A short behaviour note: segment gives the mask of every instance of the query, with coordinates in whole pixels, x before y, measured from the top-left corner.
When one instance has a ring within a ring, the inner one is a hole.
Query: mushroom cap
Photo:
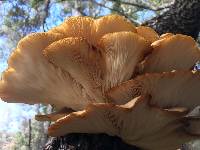
[[[198,91],[200,88],[200,73],[196,71],[197,72],[191,71],[174,71],[176,72],[156,73],[147,74],[139,76],[132,80],[127,81],[111,89],[107,94],[111,101],[112,101],[117,104],[122,104],[126,103],[135,97],[148,94],[151,95],[151,104],[154,105],[158,106],[162,108],[183,107],[184,107],[190,110],[194,109],[196,106],[200,105],[200,94]]]
[[[147,41],[142,37],[135,33],[131,32],[114,32],[116,33],[111,33],[104,35],[99,43],[100,49],[102,55],[102,59],[103,59],[105,63],[104,70],[105,68],[104,81],[104,90],[106,91],[112,87],[115,86],[120,83],[129,79],[133,76],[135,75],[135,73],[136,65],[144,58],[145,54],[149,52],[150,48],[150,47]]]
[[[80,17],[82,16],[70,17],[69,19],[65,20],[65,22],[58,26],[48,31],[49,32],[58,33],[62,34],[66,37],[81,37],[86,39],[91,45],[95,46],[99,43],[98,42],[105,34],[110,33],[125,31],[136,32],[135,26],[129,22],[128,21],[126,18],[115,14],[111,15],[108,15],[95,20],[89,17]],[[116,25],[117,23],[117,27]]]
[[[101,91],[102,80],[103,72],[103,62],[101,58],[101,54],[95,49],[92,49],[85,39],[81,38],[75,38],[71,37],[69,38],[65,38],[61,40],[57,41],[50,45],[44,50],[44,54],[51,63],[60,68],[66,72],[68,72],[76,81],[82,85],[82,87],[90,97],[90,101],[103,102],[104,100],[103,94]]]
[[[16,50],[12,53],[8,62],[8,68],[2,75],[2,79],[0,83],[0,97],[5,100],[9,102],[22,102],[30,104],[33,104],[37,102],[54,104],[57,105],[62,105],[54,99],[56,95],[56,99],[62,98],[56,92],[62,93],[66,83],[60,70],[53,68],[43,56],[42,51],[46,46],[55,41],[63,38],[63,36],[59,34],[41,33],[35,33],[28,36],[22,39],[17,46]],[[55,78],[54,82],[51,78]],[[57,89],[54,89],[56,85]],[[48,101],[44,101],[48,98]],[[50,95],[48,94],[53,93]]]
[[[109,15],[95,20],[88,17],[71,17],[59,26],[52,29],[46,33],[39,33],[29,35],[20,41],[16,49],[8,60],[8,69],[3,74],[2,79],[0,82],[0,96],[4,101],[11,102],[17,102],[31,104],[39,103],[50,104],[57,108],[58,110],[67,107],[77,110],[81,110],[90,103],[99,102],[108,102],[105,96],[105,92],[113,86],[118,84],[123,81],[130,79],[135,69],[136,64],[143,59],[145,54],[150,46],[145,39],[135,33],[136,31],[135,27],[123,17],[116,15]],[[121,73],[113,83],[113,78],[110,78],[108,74],[112,72],[114,76],[119,70]],[[109,60],[113,60],[112,64],[108,63]],[[114,62],[113,56],[118,60]],[[108,39],[111,43],[104,41]],[[125,64],[128,68],[124,69]],[[127,46],[122,46],[123,44],[127,44]],[[113,39],[117,40],[118,42],[114,41]],[[116,22],[118,25],[116,28]]]
[[[85,110],[77,112],[72,113],[60,119],[50,126],[48,131],[49,135],[54,136],[62,136],[69,133],[106,133],[112,136],[118,136],[122,138],[124,142],[137,146],[144,149],[155,150],[172,150],[179,147],[182,143],[192,140],[197,138],[189,134],[184,130],[185,125],[182,121],[182,117],[187,114],[187,111],[181,109],[167,110],[156,107],[149,104],[150,96],[145,96],[143,97],[139,97],[132,100],[128,103],[124,105],[104,104],[92,104],[88,106]]]
[[[169,33],[164,33],[166,34],[162,34],[159,38],[160,40],[163,39],[173,36],[175,34]]]
[[[74,112],[74,110],[70,108],[64,107],[59,110],[55,112],[48,114],[44,114],[46,115],[39,114],[35,115],[35,120],[40,121],[55,121],[63,117],[64,117],[69,114],[73,112]]]
[[[154,31],[156,30],[151,29],[153,28],[142,26],[138,26],[140,27],[136,27],[137,34],[141,36],[151,43],[152,43],[158,40],[159,39],[159,35]]]
[[[114,14],[110,15],[108,15],[95,20],[92,27],[92,33],[94,36],[94,38],[92,40],[93,45],[99,44],[98,43],[98,41],[105,35],[109,33],[120,32],[136,32],[136,30],[135,26],[131,23],[124,17]]]
[[[91,30],[91,29],[93,25],[94,19],[89,17],[86,17],[77,16],[73,17],[70,17],[64,21],[61,25],[55,27],[49,30],[48,32],[53,33],[57,33],[62,34],[65,38],[70,37],[81,37],[87,39],[90,41],[92,37]]]
[[[170,36],[154,42],[155,43],[152,43],[153,50],[151,54],[146,58],[144,62],[140,67],[141,73],[142,73],[165,72],[175,70],[191,70],[196,62],[200,59],[200,51],[197,45],[194,40],[190,37],[185,35],[178,34],[176,35],[170,35]]]

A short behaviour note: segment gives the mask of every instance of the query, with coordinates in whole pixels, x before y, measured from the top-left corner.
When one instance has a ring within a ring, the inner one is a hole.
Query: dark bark
[[[179,33],[191,36],[196,39],[197,38],[200,31],[200,0],[175,0],[174,4],[171,5],[168,10],[161,15],[154,18],[150,20],[143,24],[153,28],[160,34],[166,33],[168,32],[175,33]]]
[[[140,150],[140,149],[134,146],[129,145],[123,142],[122,141],[120,138],[116,137],[109,136],[105,134],[70,134],[63,137],[51,138],[43,150]]]

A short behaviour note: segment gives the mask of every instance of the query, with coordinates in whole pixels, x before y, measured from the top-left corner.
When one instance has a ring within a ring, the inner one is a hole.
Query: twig
[[[124,16],[128,19],[133,23],[136,25],[138,25],[138,23],[132,20],[132,18],[131,20],[129,16],[122,12],[117,9],[112,8],[105,5],[101,3],[96,2],[95,0],[94,3],[102,7],[109,9],[118,13]]]
[[[32,136],[32,132],[31,119],[28,120],[29,122],[28,126],[29,124],[29,138],[28,145],[28,149],[31,150],[31,146]]]
[[[42,23],[43,31],[46,32],[45,28],[46,20],[46,19],[49,15],[49,14],[50,0],[45,0],[45,6],[44,10],[45,14],[43,18]]]
[[[127,2],[122,1],[119,3],[126,5],[134,6],[140,8],[154,11],[159,11],[170,7],[170,5],[168,6],[157,8],[153,8],[149,6],[141,5],[140,4]],[[110,0],[108,1],[115,2],[115,0],[114,0]]]

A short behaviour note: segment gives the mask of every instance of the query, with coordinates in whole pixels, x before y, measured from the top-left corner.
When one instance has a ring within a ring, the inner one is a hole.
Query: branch
[[[154,11],[159,11],[170,7],[170,5],[168,6],[161,7],[157,8],[153,8],[149,6],[141,5],[140,4],[127,2],[122,1],[119,3],[126,5],[134,6],[140,8]],[[110,0],[108,1],[115,2],[115,0],[114,0]]]
[[[83,16],[87,16],[86,12],[85,14],[83,10],[82,1],[80,0],[75,0],[74,3],[75,7],[74,5],[74,9],[76,10],[76,13],[77,11],[79,15]]]
[[[28,145],[28,149],[31,150],[31,146],[32,136],[32,132],[31,119],[28,120],[29,132],[29,138]]]
[[[105,5],[101,3],[99,3],[95,1],[94,2],[94,3],[102,7],[109,9],[118,13],[123,16],[124,16],[128,19],[133,23],[136,25],[138,25],[138,23],[134,21],[126,14],[122,12],[117,9],[112,8]]]
[[[51,0],[45,0],[45,5],[44,12],[45,12],[44,16],[42,20],[42,25],[44,33],[46,30],[45,29],[46,19],[49,15],[50,1]]]

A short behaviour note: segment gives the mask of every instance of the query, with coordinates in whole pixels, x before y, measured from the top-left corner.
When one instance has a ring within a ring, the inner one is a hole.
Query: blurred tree
[[[21,125],[20,131],[19,131],[14,135],[10,135],[15,137],[9,140],[8,139],[6,140],[10,142],[9,143],[12,143],[12,149],[15,150],[22,150],[20,149],[29,150],[38,150],[43,148],[48,139],[47,134],[47,129],[49,125],[49,123],[47,122],[39,122],[33,119],[30,119],[24,118]],[[35,112],[39,114],[44,113],[42,114],[50,113],[51,108],[52,107],[39,104],[35,106]],[[1,135],[0,138],[2,138]],[[4,134],[6,135],[5,132]],[[9,142],[5,142],[7,143]]]

